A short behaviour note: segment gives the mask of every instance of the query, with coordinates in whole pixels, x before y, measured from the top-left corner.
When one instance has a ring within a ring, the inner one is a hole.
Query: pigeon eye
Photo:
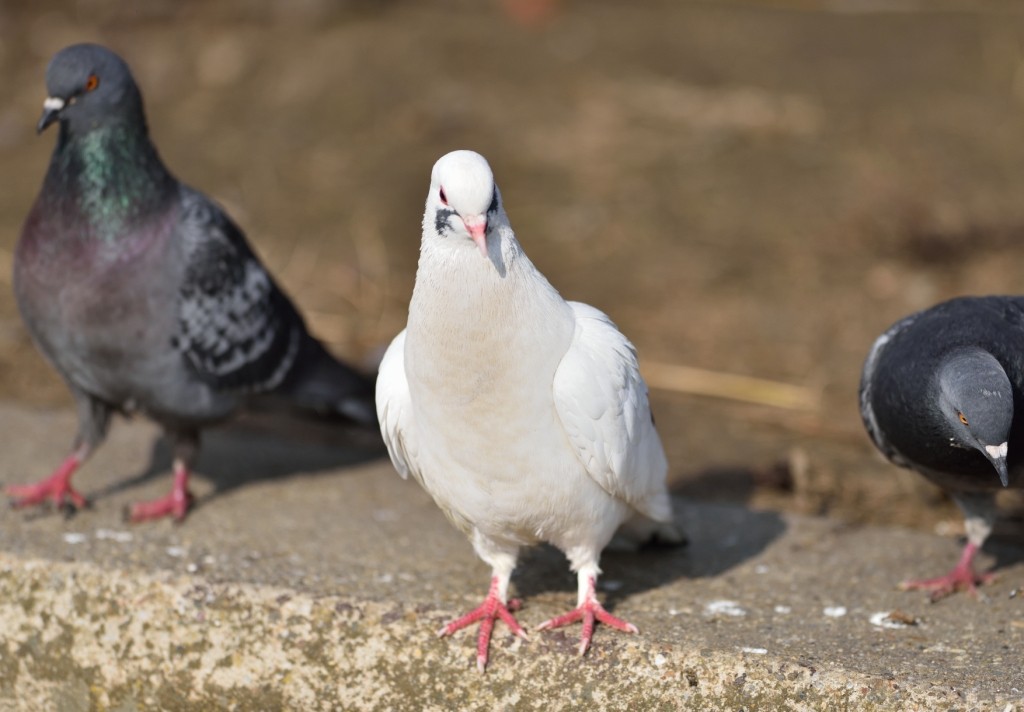
[[[965,415],[961,412],[958,412],[958,417],[961,423],[966,426],[969,424],[967,419]]]
[[[97,75],[91,74],[87,79],[84,87],[86,92],[90,92],[95,90],[99,85],[99,79]]]
[[[444,190],[442,186],[439,191],[439,198],[442,203],[442,204],[447,206],[448,204],[447,198]]]

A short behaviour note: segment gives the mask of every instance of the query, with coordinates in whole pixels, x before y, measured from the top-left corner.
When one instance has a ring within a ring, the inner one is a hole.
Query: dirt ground
[[[880,461],[862,432],[855,402],[860,366],[873,339],[897,317],[957,294],[1020,292],[1024,262],[1024,75],[1024,3],[878,0],[722,2],[559,0],[159,2],[5,2],[0,7],[0,61],[6,95],[0,110],[0,398],[56,407],[70,402],[60,381],[36,353],[20,323],[10,291],[10,260],[22,220],[41,182],[55,134],[35,136],[48,57],[67,43],[86,40],[104,42],[127,58],[144,92],[152,134],[171,170],[224,203],[334,352],[370,366],[404,322],[415,270],[423,201],[433,160],[453,148],[474,148],[491,159],[514,227],[526,251],[564,295],[605,309],[634,341],[644,362],[676,364],[775,380],[809,389],[819,400],[816,408],[786,409],[657,389],[652,397],[678,491],[686,496],[839,516],[853,523],[891,523],[956,534],[962,524],[953,506],[925,482]],[[58,460],[66,445],[65,434],[39,455],[40,476]],[[1006,495],[1006,525],[1020,529],[1022,499]]]

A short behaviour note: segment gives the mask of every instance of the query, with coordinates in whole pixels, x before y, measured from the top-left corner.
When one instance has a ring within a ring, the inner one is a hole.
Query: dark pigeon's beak
[[[1004,487],[1008,487],[1009,483],[1008,469],[1006,460],[1007,456],[1008,444],[1004,443],[997,446],[985,446],[984,450],[986,455],[998,473],[1001,482]]]
[[[37,125],[37,133],[40,134],[50,125],[59,119],[61,113],[66,105],[66,101],[58,97],[48,97],[44,102],[42,115]]]

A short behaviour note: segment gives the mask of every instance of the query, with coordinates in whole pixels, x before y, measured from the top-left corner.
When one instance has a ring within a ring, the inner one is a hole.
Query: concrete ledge
[[[1,667],[6,709],[102,709],[106,710],[285,709],[317,710],[432,709],[794,709],[927,709],[982,708],[981,695],[936,686],[911,684],[747,652],[683,649],[658,643],[656,639],[602,636],[594,652],[582,661],[569,654],[573,641],[538,635],[527,645],[500,637],[494,666],[482,677],[466,665],[467,635],[445,642],[430,634],[446,616],[428,607],[358,601],[337,597],[316,598],[278,587],[208,583],[200,577],[160,576],[104,570],[92,564],[68,564],[0,557],[0,623],[5,634]]]
[[[165,491],[166,455],[151,424],[118,422],[109,442],[76,480],[95,506],[68,519],[51,512],[7,512],[0,517],[0,710],[522,709],[923,709],[1024,710],[1024,594],[1024,551],[1017,542],[992,542],[980,563],[998,568],[999,580],[977,601],[961,596],[930,605],[923,595],[893,590],[905,575],[938,573],[953,563],[960,547],[952,539],[895,528],[850,527],[840,522],[737,507],[678,501],[678,516],[692,539],[688,549],[605,553],[600,593],[607,606],[642,630],[635,638],[599,626],[587,657],[574,656],[579,628],[537,633],[524,645],[498,624],[487,675],[474,672],[474,632],[437,640],[435,629],[477,603],[486,590],[488,571],[417,485],[401,480],[374,452],[335,444],[303,427],[289,440],[248,429],[210,433],[199,469],[216,477],[195,481],[200,505],[183,525],[161,522],[129,528],[119,517],[125,503]],[[37,478],[58,461],[73,430],[73,416],[0,406],[6,441],[0,483]],[[524,602],[519,621],[530,628],[573,605],[575,583],[560,552],[544,548],[525,553],[512,585]]]

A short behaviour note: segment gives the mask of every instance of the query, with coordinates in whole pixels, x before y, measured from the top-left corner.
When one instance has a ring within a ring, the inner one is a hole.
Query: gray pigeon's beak
[[[1008,487],[1009,481],[1007,464],[1006,460],[1008,448],[1008,443],[1005,442],[997,446],[985,446],[984,449],[986,455],[998,473],[1003,486]]]
[[[59,118],[60,114],[66,105],[66,101],[58,97],[49,97],[44,100],[43,107],[43,113],[37,125],[37,133],[42,133],[45,129]]]

